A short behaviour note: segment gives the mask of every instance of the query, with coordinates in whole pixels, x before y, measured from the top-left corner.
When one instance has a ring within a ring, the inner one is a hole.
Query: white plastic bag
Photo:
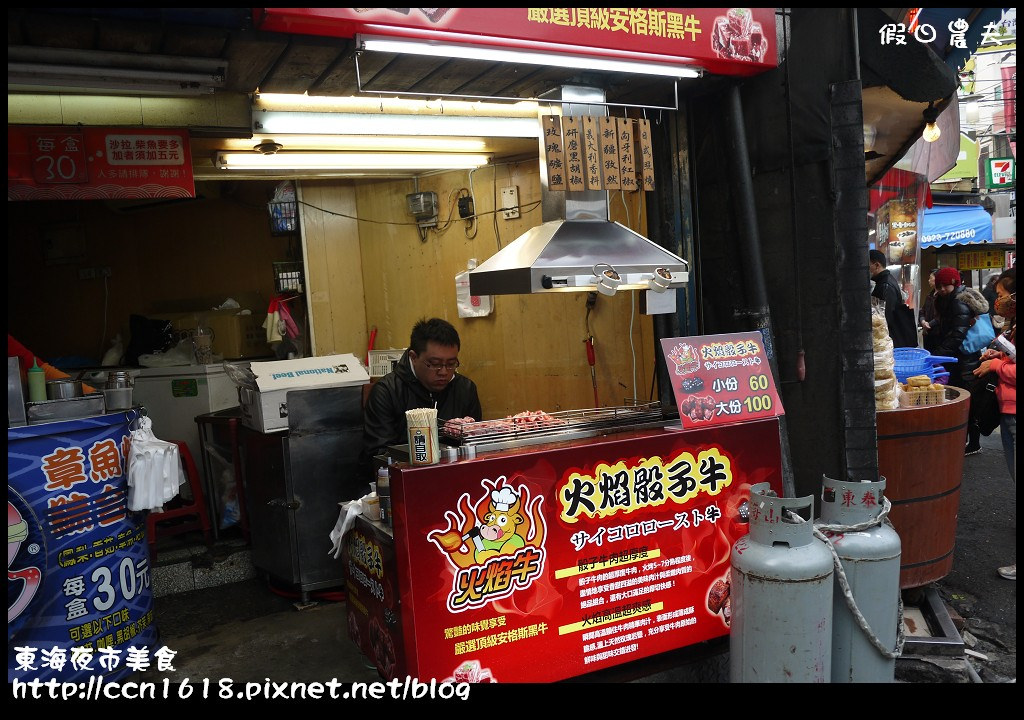
[[[467,264],[467,270],[456,274],[455,279],[458,316],[462,318],[477,317],[485,317],[493,312],[493,297],[489,295],[477,296],[471,294],[469,283],[469,270],[475,269],[477,265],[476,259],[470,259]]]
[[[152,420],[144,415],[138,422],[138,428],[132,432],[128,461],[128,509],[134,511],[162,511],[164,504],[178,495],[180,485],[186,481],[177,444],[160,440],[152,433]]]

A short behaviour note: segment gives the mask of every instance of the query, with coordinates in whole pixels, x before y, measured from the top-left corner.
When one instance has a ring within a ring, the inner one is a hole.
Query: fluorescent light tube
[[[481,138],[430,137],[381,135],[340,135],[330,134],[308,135],[275,135],[260,133],[249,139],[228,138],[223,141],[222,150],[232,152],[248,152],[261,142],[281,142],[284,152],[357,151],[379,151],[460,153],[469,152],[483,153],[487,151],[487,143]]]
[[[667,63],[632,61],[611,58],[519,50],[455,43],[445,43],[358,35],[357,39],[362,50],[406,54],[414,54],[450,58],[458,58],[575,68],[588,70],[618,72],[681,78],[699,78],[699,72],[689,67]]]
[[[221,170],[293,169],[297,170],[394,169],[422,170],[475,168],[486,164],[490,159],[485,154],[455,153],[448,154],[436,153],[295,153],[281,152],[270,156],[256,153],[217,153],[215,165]]]
[[[204,73],[182,73],[131,68],[54,65],[16,63],[8,62],[8,85],[20,87],[112,89],[130,92],[167,94],[207,94],[224,85],[224,75]]]
[[[400,115],[357,113],[253,111],[253,133],[268,135],[300,134],[309,135],[383,135],[540,138],[541,124],[538,118],[480,117],[445,115]]]
[[[348,97],[312,96],[306,94],[258,92],[253,99],[253,112],[275,111],[296,112],[361,113],[443,115],[498,117],[515,117],[536,118],[538,113],[538,102],[524,100],[513,103],[453,100],[439,96],[432,100],[391,97],[353,96]]]

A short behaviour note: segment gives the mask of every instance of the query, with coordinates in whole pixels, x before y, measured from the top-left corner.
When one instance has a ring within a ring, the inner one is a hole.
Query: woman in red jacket
[[[980,366],[974,371],[979,377],[990,371],[996,372],[998,379],[996,393],[1001,413],[1000,430],[1004,451],[1011,478],[1015,483],[1016,387],[1016,374],[1015,351],[1013,359],[1005,352],[989,349],[984,352]],[[995,311],[1006,319],[1007,326],[1002,335],[1015,347],[1015,267],[1000,274],[996,287]],[[997,569],[999,574],[1006,579],[1016,580],[1015,564]]]

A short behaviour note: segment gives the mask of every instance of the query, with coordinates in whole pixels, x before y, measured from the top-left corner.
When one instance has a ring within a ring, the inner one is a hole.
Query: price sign
[[[84,136],[79,132],[58,131],[44,134],[34,134],[30,136],[30,153],[34,180],[41,185],[77,183],[88,182]]]
[[[776,416],[784,414],[760,333],[750,332],[723,335],[669,338],[661,340],[683,428],[708,427]]]
[[[113,128],[29,126],[8,126],[8,200],[160,198],[193,198],[195,194],[188,131],[174,128]]]

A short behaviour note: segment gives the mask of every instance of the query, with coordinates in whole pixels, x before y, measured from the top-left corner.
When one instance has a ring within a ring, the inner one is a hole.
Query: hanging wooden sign
[[[593,116],[583,116],[584,153],[587,186],[587,190],[599,190],[603,189],[602,180],[599,133],[597,118]]]
[[[584,160],[583,127],[581,117],[564,116],[562,120],[562,126],[565,151],[566,175],[567,191],[582,191],[586,189],[584,174]]]
[[[565,161],[561,127],[561,117],[556,115],[544,115],[542,119],[542,127],[544,135],[544,148],[549,190],[566,191]]]
[[[618,132],[615,118],[601,117],[598,122],[600,136],[602,171],[603,182],[605,190],[621,190],[620,169],[620,158],[618,144]]]
[[[634,142],[633,121],[628,118],[616,118],[620,159],[620,175],[621,189],[631,192],[637,190],[636,167],[636,160]]]
[[[636,137],[637,141],[637,155],[643,190],[652,192],[655,188],[654,181],[653,152],[650,121],[645,118],[636,121],[637,127]]]
[[[548,189],[572,192],[610,190],[654,190],[653,150],[649,121],[609,117],[548,115],[542,117],[545,159],[548,175]]]

